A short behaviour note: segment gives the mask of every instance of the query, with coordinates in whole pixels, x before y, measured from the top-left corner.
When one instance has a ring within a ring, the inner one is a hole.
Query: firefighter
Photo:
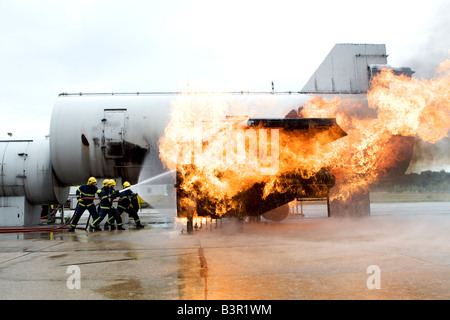
[[[84,184],[79,187],[76,192],[76,195],[78,202],[74,216],[70,224],[69,232],[74,232],[80,218],[86,209],[87,209],[94,220],[98,218],[98,214],[94,203],[94,199],[96,195],[100,193],[100,190],[96,187],[97,181],[95,177],[90,177],[87,182],[87,184]]]
[[[113,205],[112,201],[111,200],[111,205],[109,210],[108,213],[108,219],[105,224],[104,226],[104,230],[108,230],[110,228],[111,231],[115,230],[116,228],[115,224],[117,224],[117,229],[120,230],[125,230],[122,225],[123,225],[120,213],[118,211]],[[119,192],[115,190],[116,181],[112,179],[109,182],[110,191],[111,195],[114,195],[112,199],[119,196]]]
[[[118,209],[119,214],[126,212],[134,219],[137,229],[143,228],[145,226],[140,223],[140,219],[138,215],[139,205],[138,197],[137,193],[132,192],[132,190],[128,189],[131,185],[127,180],[123,184],[123,188],[127,190],[125,190],[120,192],[119,200],[117,209]]]
[[[93,229],[97,231],[101,230],[100,228],[100,224],[108,213],[109,213],[112,207],[113,203],[113,199],[118,196],[118,193],[112,192],[110,187],[111,183],[109,179],[105,179],[103,182],[103,186],[100,193],[100,202],[98,210],[98,217],[92,222],[90,227],[91,232]],[[105,223],[106,227],[110,226]]]

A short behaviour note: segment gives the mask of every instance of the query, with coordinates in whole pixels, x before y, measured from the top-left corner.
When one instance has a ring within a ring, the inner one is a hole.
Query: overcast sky
[[[449,0],[405,1],[388,0],[366,1],[359,0],[269,1],[256,0],[198,1],[155,1],[35,0],[0,0],[0,138],[5,138],[7,132],[12,132],[14,139],[48,135],[52,107],[60,92],[179,91],[185,89],[187,82],[193,87],[208,90],[233,90],[270,91],[273,80],[277,91],[300,90],[331,49],[337,43],[386,43],[389,64],[396,66],[409,66],[417,71],[417,76],[428,77],[440,62],[448,58],[450,46],[449,26],[450,4]]]

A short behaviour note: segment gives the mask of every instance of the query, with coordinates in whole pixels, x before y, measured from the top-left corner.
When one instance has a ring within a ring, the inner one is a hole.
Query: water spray
[[[166,172],[163,173],[153,177],[147,179],[143,181],[136,184],[130,186],[121,190],[120,192],[125,191],[129,189],[131,189],[143,184],[149,183],[151,181],[156,180],[160,178],[164,177],[167,175],[174,173],[176,171],[174,168],[173,170]]]

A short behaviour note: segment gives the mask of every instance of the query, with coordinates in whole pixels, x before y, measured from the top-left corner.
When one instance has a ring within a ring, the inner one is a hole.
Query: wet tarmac
[[[105,231],[90,233],[78,229],[74,235],[67,232],[0,234],[0,299],[141,299],[164,300],[192,299],[199,300],[238,300],[361,299],[450,299],[450,202],[424,202],[420,203],[372,203],[372,216],[358,219],[326,218],[326,209],[321,205],[304,206],[304,216],[292,214],[282,222],[262,221],[240,225],[229,219],[206,224],[192,236],[180,231],[184,226],[173,222],[174,210],[142,211],[141,216],[147,227],[138,231],[130,223],[125,231]]]

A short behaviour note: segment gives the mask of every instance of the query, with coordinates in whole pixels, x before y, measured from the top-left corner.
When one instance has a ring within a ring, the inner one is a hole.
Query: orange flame
[[[368,94],[369,103],[372,108],[378,108],[378,118],[380,122],[384,122],[386,129],[393,134],[400,134],[410,136],[418,135],[422,140],[434,143],[448,136],[450,111],[450,60],[445,60],[440,66],[438,70],[440,76],[430,80],[420,80],[413,78],[409,78],[402,76],[396,76],[391,72],[383,71],[381,75],[374,80],[374,88]]]
[[[199,194],[220,201],[229,198],[259,182],[265,182],[264,197],[289,187],[282,180],[283,175],[293,171],[307,179],[324,168],[329,168],[336,178],[338,191],[334,196],[345,199],[354,192],[364,190],[390,168],[405,158],[398,143],[405,141],[397,137],[419,137],[425,141],[436,142],[447,136],[450,126],[450,59],[441,64],[438,77],[430,80],[422,80],[395,75],[391,70],[383,70],[372,82],[372,88],[367,94],[367,100],[355,102],[348,99],[334,98],[328,101],[316,96],[306,103],[299,116],[309,118],[336,118],[337,123],[347,132],[348,136],[327,144],[321,144],[319,140],[283,131],[268,133],[266,151],[271,157],[277,151],[277,171],[273,174],[262,174],[262,170],[273,164],[274,159],[265,162],[252,156],[252,134],[242,129],[242,120],[248,118],[249,110],[243,102],[232,102],[227,95],[215,94],[193,94],[183,95],[173,104],[171,119],[160,142],[160,156],[164,164],[170,169],[180,168],[179,163],[194,164],[197,170],[186,175],[180,187],[194,196]],[[273,149],[274,137],[278,138],[279,150]],[[228,114],[247,115],[239,118],[227,118]],[[262,147],[258,144],[253,151],[258,152]],[[255,133],[261,135],[257,127]]]

